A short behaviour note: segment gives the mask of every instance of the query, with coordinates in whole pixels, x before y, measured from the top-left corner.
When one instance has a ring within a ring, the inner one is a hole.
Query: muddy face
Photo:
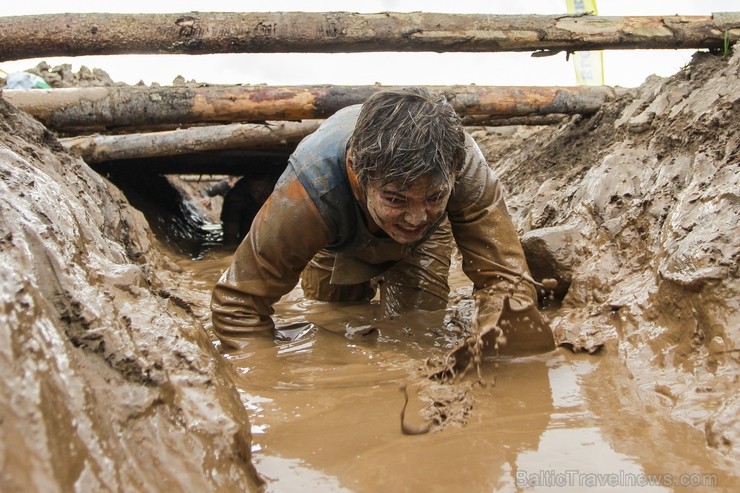
[[[432,225],[436,224],[445,211],[451,190],[449,186],[434,184],[430,176],[424,176],[407,185],[399,182],[394,182],[380,186],[368,185],[366,192],[368,213],[374,222],[390,237],[399,243],[404,244],[412,243],[421,239]]]

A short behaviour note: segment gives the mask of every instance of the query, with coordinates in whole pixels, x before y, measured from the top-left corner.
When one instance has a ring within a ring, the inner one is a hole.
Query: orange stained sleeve
[[[454,237],[463,258],[462,269],[472,281],[476,290],[485,289],[491,294],[506,294],[513,291],[523,294],[536,302],[537,296],[517,232],[507,211],[500,183],[488,165],[480,150],[471,137],[467,136],[468,153],[466,162],[453,190],[448,207],[448,213]]]
[[[329,243],[330,231],[306,191],[297,178],[292,177],[273,192],[257,215],[248,234],[237,249],[232,263],[217,283],[212,293],[211,306],[214,332],[225,346],[239,348],[245,345],[249,336],[258,333],[271,335],[274,324],[270,317],[274,312],[272,305],[295,287],[303,270],[313,256]]]

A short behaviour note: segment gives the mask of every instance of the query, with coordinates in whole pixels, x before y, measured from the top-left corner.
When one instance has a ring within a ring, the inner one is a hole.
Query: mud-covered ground
[[[209,332],[208,299],[211,287],[229,261],[229,250],[215,248],[195,260],[153,239],[144,220],[110,184],[61,149],[51,134],[0,100],[0,131],[2,296],[0,408],[0,491],[35,491],[242,491],[256,488],[249,457],[271,491],[398,491],[585,490],[594,486],[610,491],[734,490],[738,483],[740,426],[738,281],[740,148],[740,58],[701,54],[673,78],[652,80],[590,117],[574,117],[556,127],[475,130],[475,137],[506,186],[509,208],[522,236],[534,277],[559,280],[552,293],[543,293],[544,310],[564,346],[549,354],[526,358],[486,358],[480,374],[446,385],[425,378],[431,364],[454,345],[471,317],[470,285],[456,268],[453,272],[451,301],[444,325],[421,313],[393,321],[376,320],[374,305],[341,305],[306,302],[298,289],[279,302],[277,317],[310,319],[317,328],[287,343],[256,339],[245,351],[222,354]],[[401,434],[402,383],[411,399],[405,415],[411,426],[431,425],[432,432],[416,437]]]

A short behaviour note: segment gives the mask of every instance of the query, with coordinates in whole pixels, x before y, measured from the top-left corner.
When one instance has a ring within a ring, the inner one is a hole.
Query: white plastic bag
[[[26,72],[15,72],[8,74],[4,87],[7,89],[36,89],[40,88],[47,89],[51,87],[40,77]]]

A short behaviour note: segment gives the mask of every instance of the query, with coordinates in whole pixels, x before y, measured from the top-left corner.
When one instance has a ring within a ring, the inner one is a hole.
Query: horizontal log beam
[[[134,176],[150,174],[213,174],[246,175],[267,172],[278,177],[287,165],[290,152],[275,153],[246,150],[220,150],[177,155],[109,161],[105,161],[98,163],[89,163],[98,173],[123,173]]]
[[[236,149],[253,151],[280,151],[290,154],[302,139],[315,131],[323,120],[308,120],[300,122],[267,122],[263,124],[238,124],[205,126],[165,131],[119,135],[86,135],[59,139],[63,146],[73,153],[81,157],[89,164],[120,160],[143,159],[168,156],[180,156],[211,151],[220,151]],[[555,114],[538,116],[492,119],[488,117],[465,117],[463,124],[472,128],[487,126],[528,125],[546,125],[562,123],[569,115]]]
[[[15,106],[42,121],[47,127],[60,131],[69,132],[127,127],[214,122],[258,122],[270,120],[298,120],[327,118],[343,107],[363,102],[370,95],[384,88],[384,86],[217,86],[189,87],[178,86],[151,88],[134,86],[33,90],[6,90],[1,94]],[[461,116],[478,115],[509,117],[558,113],[567,114],[588,114],[596,112],[606,102],[614,99],[627,90],[604,86],[586,87],[472,86],[428,86],[433,92],[444,94]]]
[[[571,115],[552,113],[554,114],[511,117],[498,117],[486,115],[482,116],[478,115],[467,116],[462,119],[463,125],[467,127],[474,127],[478,126],[483,127],[518,126],[518,125],[529,126],[541,126],[559,124],[566,120]]]
[[[321,120],[309,120],[301,122],[271,122],[263,124],[238,124],[196,127],[172,131],[118,135],[101,135],[83,136],[60,139],[61,143],[72,152],[80,156],[90,165],[106,161],[172,156],[217,150],[240,149],[263,150],[291,150],[305,137],[317,129]]]
[[[433,52],[574,51],[610,49],[635,49],[722,48],[725,34],[733,44],[740,36],[740,14],[724,13],[708,16],[634,16],[617,17],[585,16],[581,14],[545,15],[444,14],[422,12],[365,14],[346,12],[207,13],[191,12],[164,14],[107,14],[85,13],[0,17],[0,61],[39,57],[124,54],[172,54],[313,52],[424,51]]]

